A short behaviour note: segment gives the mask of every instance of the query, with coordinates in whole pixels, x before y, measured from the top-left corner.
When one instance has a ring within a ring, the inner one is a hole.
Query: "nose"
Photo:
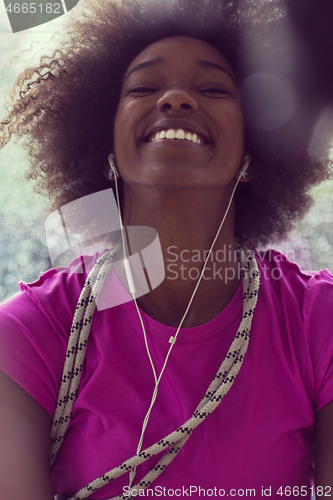
[[[157,105],[159,110],[164,112],[169,111],[175,111],[187,113],[195,112],[198,108],[198,104],[195,98],[185,91],[180,89],[173,89],[168,91],[158,100]]]

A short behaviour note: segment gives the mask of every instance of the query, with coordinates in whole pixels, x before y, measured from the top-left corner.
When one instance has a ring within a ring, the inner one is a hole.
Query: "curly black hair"
[[[239,241],[253,247],[283,237],[306,212],[311,202],[309,188],[329,177],[331,165],[328,154],[330,142],[325,138],[313,148],[312,132],[321,112],[332,98],[332,74],[328,74],[326,61],[317,62],[323,33],[307,29],[316,25],[314,14],[325,0],[304,0],[300,10],[292,0],[140,0],[81,0],[80,5],[74,9],[60,50],[42,58],[38,67],[27,69],[16,81],[7,117],[1,123],[0,146],[5,145],[13,134],[23,139],[31,160],[27,177],[34,180],[39,192],[50,195],[50,208],[55,209],[77,198],[111,187],[102,172],[112,147],[112,130],[124,72],[135,56],[147,46],[162,38],[179,35],[196,37],[213,44],[230,61],[239,81],[244,110],[246,147],[252,157],[253,180],[238,186],[236,198],[236,234]]]

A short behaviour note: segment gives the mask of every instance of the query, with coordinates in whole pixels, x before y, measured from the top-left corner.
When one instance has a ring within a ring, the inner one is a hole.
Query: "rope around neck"
[[[87,485],[74,495],[70,500],[79,500],[87,498],[94,492],[103,487],[114,479],[131,470],[163,450],[167,450],[161,459],[138,484],[131,488],[135,490],[134,497],[139,490],[144,490],[160,475],[179,452],[190,436],[195,428],[215,410],[230,389],[239,371],[244,359],[248,345],[253,314],[256,306],[259,288],[259,273],[257,263],[251,251],[239,248],[237,251],[241,268],[243,287],[243,313],[240,325],[228,352],[211,384],[190,419],[177,429],[156,443],[101,476]],[[111,267],[118,248],[114,248],[102,255],[90,272],[80,295],[75,312],[66,354],[66,358],[51,433],[51,467],[54,463],[58,452],[62,444],[71,418],[73,407],[78,395],[78,391],[91,324],[98,296],[103,286],[104,281]],[[122,494],[109,500],[123,500],[126,495]],[[125,498],[133,498],[127,494]]]

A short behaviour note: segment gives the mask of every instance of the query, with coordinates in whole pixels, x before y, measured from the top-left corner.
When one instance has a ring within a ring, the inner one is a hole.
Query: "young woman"
[[[250,104],[257,94],[241,83],[249,73],[239,34],[253,23],[251,8],[244,20],[234,2],[209,2],[193,13],[183,4],[145,10],[141,2],[95,2],[86,16],[72,25],[70,43],[38,69],[28,70],[19,82],[20,93],[6,123],[8,132],[26,136],[32,159],[31,177],[37,177],[57,208],[75,199],[111,186],[120,193],[121,216],[125,227],[149,226],[157,232],[164,259],[165,279],[146,294],[136,295],[132,253],[121,239],[112,249],[84,259],[85,271],[80,273],[81,258],[73,261],[68,267],[49,270],[33,284],[21,284],[21,292],[1,306],[1,413],[0,492],[5,499],[50,500],[56,495],[72,498],[104,499],[143,496],[302,496],[310,499],[316,483],[318,496],[333,496],[333,366],[332,317],[333,277],[326,271],[306,274],[276,251],[251,253],[258,244],[285,233],[308,207],[307,188],[328,176],[328,161],[323,147],[321,161],[312,159],[307,149],[314,112],[313,101],[308,114],[301,105],[308,92],[303,88],[294,103],[294,112],[257,127]],[[112,274],[112,286],[118,286],[111,261],[125,261],[124,282],[136,300],[95,308],[102,292],[106,301],[113,290],[102,281]],[[276,40],[266,34],[284,23],[285,12],[265,3],[256,11],[273,59]]]

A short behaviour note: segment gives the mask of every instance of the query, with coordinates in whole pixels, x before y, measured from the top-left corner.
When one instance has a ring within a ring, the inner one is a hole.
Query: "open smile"
[[[167,141],[188,142],[194,144],[200,145],[207,144],[205,137],[200,134],[187,130],[182,129],[180,128],[176,129],[170,128],[172,129],[165,129],[158,131],[154,133],[148,138],[147,142],[152,143],[163,141]]]
[[[170,120],[163,120],[149,128],[143,136],[142,142],[150,144],[162,143],[175,146],[178,145],[186,145],[203,146],[212,145],[213,142],[209,134],[199,125],[189,120],[172,119]]]

